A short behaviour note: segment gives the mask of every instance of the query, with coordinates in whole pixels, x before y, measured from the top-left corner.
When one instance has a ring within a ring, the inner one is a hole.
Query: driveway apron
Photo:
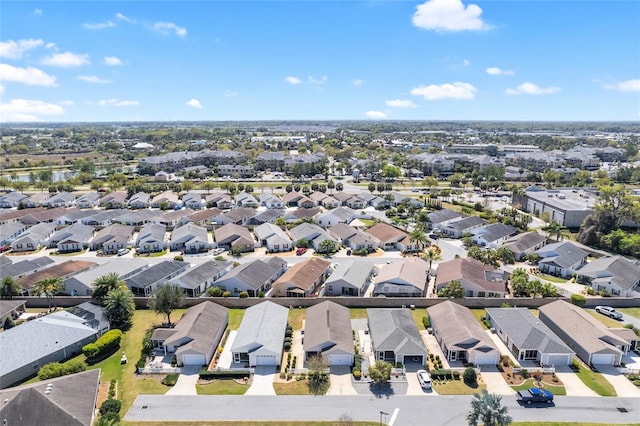
[[[168,395],[197,395],[196,386],[199,376],[200,367],[193,366],[182,367],[182,371],[176,383],[170,390],[165,393]]]
[[[496,366],[483,365],[481,369],[481,375],[483,380],[486,385],[489,392],[500,395],[514,395],[515,391],[507,384],[503,377],[501,373]]]
[[[253,376],[251,387],[247,390],[246,395],[276,395],[273,383],[275,376],[275,366],[263,366],[255,368],[255,372]]]

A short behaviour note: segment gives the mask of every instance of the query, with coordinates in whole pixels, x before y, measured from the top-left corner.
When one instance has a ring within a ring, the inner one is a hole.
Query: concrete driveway
[[[555,372],[555,373],[559,380],[564,384],[567,396],[581,396],[598,397],[597,393],[587,387],[584,383],[569,366],[557,366]]]
[[[434,396],[439,394],[433,389],[429,390],[424,390],[420,384],[417,377],[417,371],[407,371],[406,377],[408,384],[406,395],[415,396]]]
[[[483,380],[486,385],[489,392],[500,395],[515,395],[516,392],[508,385],[502,376],[502,373],[498,370],[497,366],[483,365],[481,369],[481,375]]]
[[[352,384],[352,378],[350,366],[334,366],[330,368],[330,386],[326,394],[327,395],[358,395]]]
[[[249,389],[247,390],[246,395],[276,395],[273,385],[276,367],[274,366],[262,366],[255,368],[255,372],[252,379],[252,383]]]
[[[197,395],[196,386],[197,381],[199,376],[200,367],[194,366],[189,366],[187,367],[182,367],[182,371],[176,383],[170,390],[166,392],[166,395]]]
[[[611,366],[597,365],[597,369],[605,378],[608,381],[614,386],[618,397],[636,397],[640,398],[640,388],[637,387],[622,374],[620,372],[616,367]]]

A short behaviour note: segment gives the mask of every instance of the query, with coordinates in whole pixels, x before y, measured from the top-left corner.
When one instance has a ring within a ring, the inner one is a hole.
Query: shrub
[[[223,293],[223,290],[219,287],[211,287],[207,289],[207,294],[212,297],[222,297]]]
[[[227,298],[231,296],[231,292],[229,291],[224,291],[222,295],[222,297]]]
[[[199,375],[200,379],[207,380],[229,378],[235,378],[237,379],[247,377],[251,374],[249,370],[211,370],[211,371],[204,368],[200,370]]]
[[[245,291],[239,293],[239,298],[248,298],[249,296],[247,292]]]
[[[422,321],[423,325],[425,328],[426,329],[430,327],[430,322],[429,318],[425,316],[425,317],[422,318]]]
[[[183,256],[179,255],[175,255],[173,260],[178,261],[184,261],[184,260]]]
[[[110,353],[119,346],[122,335],[122,331],[118,329],[112,329],[105,333],[94,342],[84,346],[82,349],[84,355],[89,359],[96,358],[104,355]]]
[[[162,381],[161,383],[164,385],[169,386],[174,386],[178,380],[179,374],[175,373],[171,373],[173,374],[168,374]]]
[[[398,368],[402,368],[402,364],[401,362],[397,362],[395,367]]]
[[[86,365],[83,361],[77,360],[72,360],[65,364],[62,364],[58,362],[55,362],[44,365],[38,372],[38,378],[41,380],[46,380],[52,378],[63,376],[76,373],[81,372],[86,370]]]
[[[571,297],[571,303],[577,306],[582,307],[584,306],[586,302],[586,298],[583,296],[579,294],[572,294]]]
[[[361,376],[361,371],[357,370],[355,370],[354,369],[353,374],[354,379],[359,380],[360,380]]]
[[[283,348],[287,351],[290,351],[292,344],[291,346],[291,342],[284,342]]]
[[[108,393],[108,398],[111,399],[115,397],[115,392],[116,380],[114,379],[112,379],[110,383],[110,385]]]
[[[111,412],[107,412],[98,419],[97,426],[111,426],[120,424],[120,417],[118,413]]]
[[[285,337],[288,338],[290,338],[292,336],[293,330],[292,330],[288,328],[287,329],[285,333]]]
[[[473,384],[477,383],[477,374],[476,372],[473,368],[469,367],[464,370],[463,377],[463,381],[468,384]]]
[[[116,399],[108,399],[104,401],[100,407],[99,412],[101,416],[103,416],[108,413],[112,413],[119,414],[119,413],[121,409],[121,401],[120,401]]]
[[[524,369],[521,369],[519,375],[524,379],[525,379],[529,378],[529,374],[528,370]]]
[[[263,298],[265,297],[265,293],[262,291],[261,290],[258,294],[258,298]]]
[[[136,368],[139,369],[144,368],[146,363],[146,359],[153,351],[153,346],[151,338],[154,330],[152,328],[147,330],[144,337],[143,336],[142,347],[140,357],[136,364]]]

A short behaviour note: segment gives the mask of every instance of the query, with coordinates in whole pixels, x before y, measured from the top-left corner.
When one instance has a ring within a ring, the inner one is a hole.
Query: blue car
[[[553,395],[550,391],[542,389],[536,388],[530,388],[528,389],[519,391],[517,395],[517,399],[522,402],[527,404],[531,404],[535,402],[544,402],[549,404],[553,402]]]

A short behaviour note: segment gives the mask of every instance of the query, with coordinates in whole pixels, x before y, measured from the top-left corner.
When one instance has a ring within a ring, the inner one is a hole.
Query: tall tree
[[[489,393],[486,389],[480,393],[475,394],[471,403],[471,409],[466,418],[470,426],[476,426],[481,423],[485,426],[506,426],[511,424],[512,420],[508,413],[508,408],[501,404],[502,396]]]
[[[442,252],[440,248],[440,247],[434,245],[430,245],[424,253],[423,258],[429,262],[429,270],[431,270],[433,260],[439,260],[442,258],[441,254]]]
[[[5,276],[0,283],[0,295],[2,299],[6,299],[11,300],[13,297],[21,294],[23,290],[22,287],[16,279],[12,276]]]
[[[120,280],[119,274],[116,272],[112,272],[106,274],[99,277],[94,280],[93,285],[92,298],[98,302],[102,304],[104,299],[110,291],[117,288],[125,285],[124,281]]]
[[[109,318],[113,327],[120,327],[129,323],[135,312],[135,305],[132,292],[125,286],[121,286],[110,290],[104,299],[105,312]]]
[[[44,294],[48,302],[49,308],[50,310],[52,306],[52,301],[54,307],[57,307],[55,301],[55,295],[60,291],[61,291],[64,285],[60,277],[51,277],[50,278],[46,278],[36,282],[35,285],[36,292],[41,295]]]
[[[329,254],[337,251],[337,247],[336,243],[332,240],[328,239],[326,239],[319,243],[318,250],[321,253]]]
[[[173,310],[183,307],[185,303],[185,297],[183,289],[177,285],[171,284],[166,284],[158,287],[148,302],[148,307],[159,314],[163,314],[167,316],[167,323],[171,325],[170,317]]]
[[[378,385],[386,382],[390,379],[391,371],[393,367],[390,363],[383,361],[377,360],[374,365],[369,367],[369,373],[370,377],[374,384]]]
[[[464,290],[459,280],[452,280],[449,284],[438,292],[438,297],[455,298],[464,298]]]
[[[560,241],[564,239],[564,238],[568,233],[567,227],[560,224],[554,221],[552,221],[549,225],[543,228],[548,233],[550,237],[555,237],[556,241]]]
[[[412,231],[409,235],[409,241],[416,244],[418,249],[417,251],[419,252],[423,250],[424,246],[430,241],[423,231],[419,227]]]

